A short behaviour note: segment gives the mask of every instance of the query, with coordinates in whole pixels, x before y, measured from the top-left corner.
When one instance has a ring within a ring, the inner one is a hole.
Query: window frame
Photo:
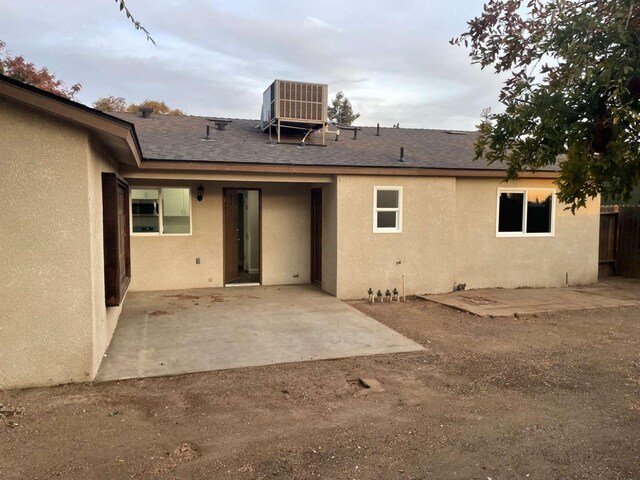
[[[540,187],[530,188],[526,187],[524,188],[498,188],[496,198],[496,221],[495,225],[496,237],[555,237],[556,206],[556,188],[544,188]],[[539,232],[529,233],[525,232],[527,224],[528,198],[528,192],[539,192],[541,191],[551,192],[552,196],[551,209],[550,232]],[[523,218],[522,231],[518,232],[499,232],[500,208],[500,198],[502,193],[519,193],[524,194],[523,205]]]
[[[131,236],[149,237],[166,236],[189,236],[193,235],[193,220],[192,197],[192,187],[167,185],[161,186],[143,186],[135,185],[130,187],[130,193],[129,198],[130,232]],[[163,233],[164,221],[164,208],[162,194],[162,189],[166,188],[183,189],[187,189],[189,193],[189,233]],[[133,232],[133,190],[158,190],[159,226],[159,232]]]
[[[373,193],[373,233],[402,233],[403,199],[403,186],[374,186]],[[398,208],[386,208],[377,206],[377,195],[378,191],[398,191]],[[378,212],[397,212],[397,223],[396,227],[378,227],[377,222]]]

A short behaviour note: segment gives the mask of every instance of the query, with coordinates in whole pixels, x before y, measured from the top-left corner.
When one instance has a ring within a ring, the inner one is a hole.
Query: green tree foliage
[[[358,113],[354,113],[351,103],[341,90],[339,91],[328,108],[328,116],[330,121],[335,124],[342,125],[350,125],[361,115]]]
[[[143,107],[149,108],[153,108],[155,113],[169,115],[183,115],[185,114],[182,110],[178,109],[174,109],[170,107],[163,101],[146,99],[139,104],[131,103],[126,109],[127,112],[136,113]]]
[[[93,107],[98,110],[105,112],[125,112],[127,107],[125,98],[112,96],[108,96],[106,97],[102,97],[93,102]]]
[[[451,42],[469,48],[472,62],[509,75],[498,97],[505,108],[504,113],[487,114],[479,126],[479,134],[476,145],[476,158],[506,163],[508,179],[515,179],[522,170],[534,170],[560,162],[559,198],[575,209],[585,205],[587,199],[601,194],[607,197],[628,198],[638,181],[640,168],[640,3],[636,0],[531,0],[526,3],[518,0],[491,0],[485,4],[483,14],[468,22],[469,30]]]
[[[82,88],[81,84],[77,83],[66,89],[64,81],[57,79],[46,67],[38,68],[32,62],[27,62],[23,56],[13,56],[7,51],[5,42],[0,41],[0,73],[14,79],[50,92],[68,99],[74,99],[76,95]]]

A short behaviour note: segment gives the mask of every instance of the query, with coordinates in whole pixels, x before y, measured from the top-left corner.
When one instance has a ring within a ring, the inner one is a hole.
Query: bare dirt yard
[[[481,318],[417,299],[403,304],[352,302],[355,307],[428,348],[422,352],[281,365],[160,378],[0,392],[0,479],[76,478],[81,479],[202,479],[313,478],[336,479],[640,479],[640,307],[629,307],[525,316],[518,318]],[[358,378],[376,378],[383,390],[363,387]]]

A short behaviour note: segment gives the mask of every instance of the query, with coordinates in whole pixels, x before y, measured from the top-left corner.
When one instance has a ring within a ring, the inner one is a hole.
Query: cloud
[[[331,30],[334,28],[327,23],[315,17],[311,16],[306,16],[303,21],[303,25],[308,28],[322,29]]]
[[[194,0],[189,2],[140,0],[130,6],[135,17],[150,31],[157,43],[155,47],[133,28],[112,2],[83,2],[61,0],[51,5],[30,0],[5,5],[5,17],[12,20],[3,25],[2,38],[13,52],[48,68],[70,84],[80,81],[84,87],[79,98],[88,105],[99,96],[120,95],[132,102],[154,97],[194,114],[257,118],[264,91],[275,78],[328,83],[331,95],[342,89],[361,115],[358,123],[372,125],[376,123],[435,128],[473,128],[483,107],[496,107],[501,78],[470,64],[466,50],[448,45],[448,39],[466,29],[466,20],[480,13],[478,2],[470,0],[458,1],[454,10],[445,0],[393,2],[378,0],[345,3],[337,0],[325,0],[320,16],[294,0],[271,2],[252,0],[237,2]]]

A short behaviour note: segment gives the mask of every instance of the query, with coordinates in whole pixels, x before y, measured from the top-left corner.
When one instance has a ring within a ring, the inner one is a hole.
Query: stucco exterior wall
[[[522,180],[505,184],[493,179],[458,179],[456,191],[455,282],[466,283],[467,288],[499,287],[512,288],[524,286],[543,287],[564,285],[567,273],[570,284],[589,284],[597,281],[598,263],[599,219],[600,203],[599,198],[589,202],[587,208],[578,210],[575,216],[556,201],[555,235],[551,237],[496,237],[497,193],[499,188],[555,188],[551,180]]]
[[[202,182],[205,192],[203,200],[199,203],[195,197],[197,188],[200,182],[188,181],[173,182],[169,181],[137,181],[130,186],[178,186],[191,188],[192,235],[131,236],[131,252],[132,280],[130,286],[130,291],[144,291],[216,287],[223,286],[223,235],[222,186],[214,182]],[[196,258],[200,258],[200,264],[196,264]]]
[[[131,235],[132,282],[130,287],[131,291],[144,291],[216,287],[223,286],[223,187],[243,189],[262,188],[262,279],[264,285],[310,283],[310,188],[304,184],[264,183],[225,183],[209,181],[176,181],[153,179],[146,180],[136,179],[131,181],[131,186],[180,186],[191,187],[192,235],[184,236],[146,236]],[[201,203],[195,199],[195,190],[201,182],[206,192]],[[198,256],[202,260],[199,265],[194,261]]]
[[[337,252],[338,248],[337,241],[337,186],[335,182],[322,188],[322,262],[321,270],[322,280],[322,290],[335,296],[337,292]]]
[[[91,379],[93,370],[92,291],[92,276],[87,161],[89,146],[87,133],[81,129],[28,108],[0,99],[0,172],[0,226],[0,269],[2,276],[0,292],[0,364],[0,388],[53,384]]]
[[[104,354],[109,344],[118,321],[124,302],[119,307],[105,307],[104,258],[102,182],[102,172],[114,173],[118,171],[118,166],[112,155],[95,142],[89,142],[89,154],[87,158],[88,180],[89,227],[92,299],[92,336],[93,340],[92,369],[91,378],[95,377]]]
[[[262,264],[262,277],[264,285],[299,284],[308,284],[310,280],[310,189],[308,185],[301,184],[264,184],[262,192],[262,251],[263,255]]]
[[[405,275],[406,294],[450,291],[453,280],[454,251],[451,247],[454,241],[455,192],[456,184],[453,178],[372,176],[338,176],[337,184],[337,297],[342,298],[366,298],[368,288],[384,290],[402,287],[402,275]],[[401,233],[373,233],[373,194],[375,186],[403,186],[403,216]]]

